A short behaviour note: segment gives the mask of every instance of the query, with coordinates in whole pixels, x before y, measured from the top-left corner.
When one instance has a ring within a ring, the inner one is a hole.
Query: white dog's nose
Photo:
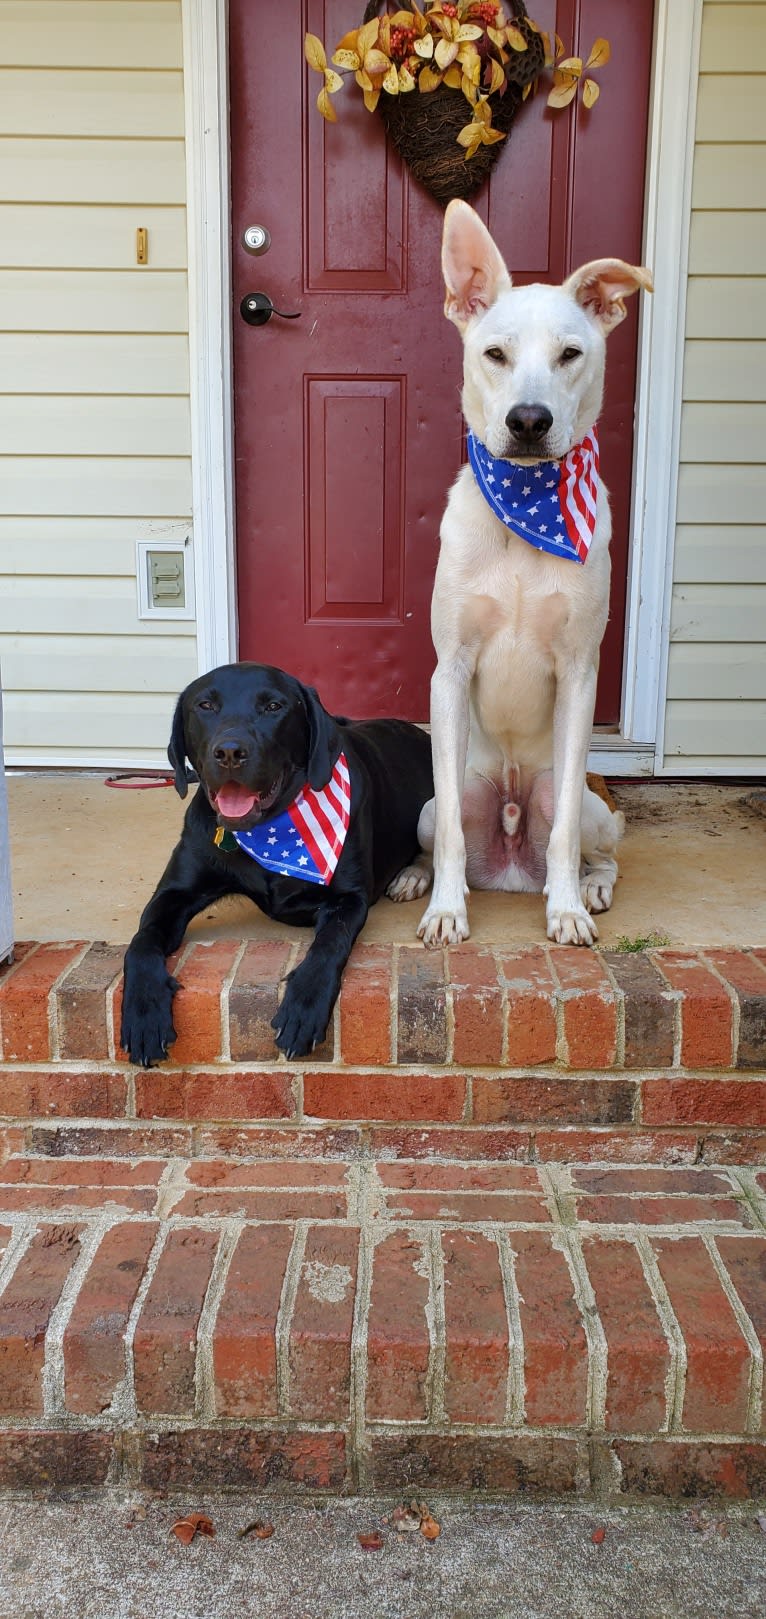
[[[546,406],[538,403],[514,405],[505,418],[507,427],[517,441],[532,444],[542,439],[550,429],[553,423],[553,416]]]

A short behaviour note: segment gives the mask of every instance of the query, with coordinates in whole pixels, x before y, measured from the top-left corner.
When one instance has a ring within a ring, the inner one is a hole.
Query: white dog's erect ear
[[[641,288],[647,291],[653,291],[652,275],[648,269],[629,265],[620,259],[602,259],[588,263],[572,274],[564,284],[563,290],[568,293],[598,322],[605,334],[622,321],[626,314],[624,299]]]
[[[446,289],[445,314],[462,332],[474,317],[484,313],[496,300],[499,295],[512,287],[511,278],[504,262],[491,236],[475,210],[462,200],[453,199],[446,209],[442,245],[442,266]]]

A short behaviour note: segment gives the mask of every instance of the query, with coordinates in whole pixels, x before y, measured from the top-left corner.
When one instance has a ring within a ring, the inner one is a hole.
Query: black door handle
[[[289,313],[280,311],[274,307],[268,294],[261,292],[253,292],[245,295],[240,304],[240,313],[244,321],[251,326],[260,326],[266,324],[273,314],[285,319],[292,320],[300,317],[301,312]]]

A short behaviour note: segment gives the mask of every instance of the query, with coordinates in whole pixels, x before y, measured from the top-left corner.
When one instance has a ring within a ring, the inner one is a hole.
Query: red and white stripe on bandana
[[[599,468],[599,454],[596,434],[594,429],[561,463],[559,494],[560,505],[568,535],[580,561],[585,561],[595,529]]]
[[[275,875],[291,877],[326,886],[331,882],[343,848],[350,821],[351,785],[346,755],[341,753],[335,764],[330,782],[318,792],[306,786],[287,809],[271,819],[267,819],[246,831],[232,833],[238,846],[265,869]]]

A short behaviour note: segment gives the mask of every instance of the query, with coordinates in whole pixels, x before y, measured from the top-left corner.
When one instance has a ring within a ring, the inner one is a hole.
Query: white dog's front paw
[[[387,887],[386,892],[391,900],[398,903],[414,900],[422,896],[430,885],[432,873],[430,861],[424,860],[422,864],[417,862],[403,868]]]
[[[611,881],[594,872],[585,876],[581,881],[580,888],[583,903],[589,913],[598,913],[607,911],[611,908],[613,896],[613,885]]]
[[[550,908],[547,914],[547,936],[556,943],[566,945],[592,945],[598,936],[598,930],[587,910],[580,906],[561,910]]]
[[[466,906],[455,906],[451,910],[439,908],[432,903],[424,914],[418,928],[418,934],[427,948],[435,948],[447,944],[456,944],[468,938],[470,934]]]

